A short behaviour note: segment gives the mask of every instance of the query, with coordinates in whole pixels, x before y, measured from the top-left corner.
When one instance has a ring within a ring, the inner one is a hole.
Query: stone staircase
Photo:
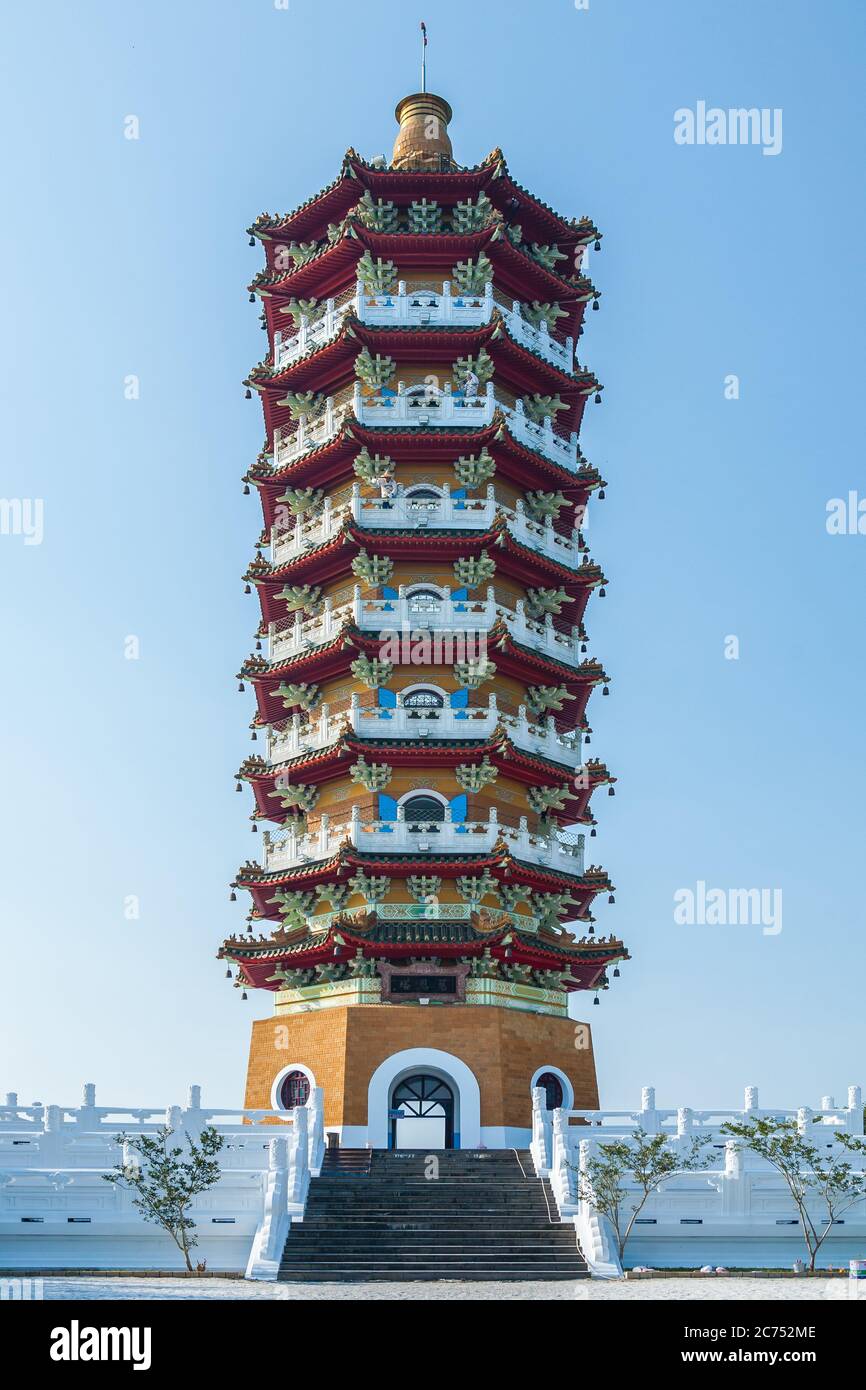
[[[528,1151],[376,1151],[339,1149],[327,1151],[321,1175],[311,1181],[304,1221],[292,1225],[280,1265],[279,1280],[294,1282],[393,1280],[549,1280],[588,1277],[587,1267],[577,1247],[573,1225],[561,1223],[550,1187],[535,1176]],[[438,1162],[438,1177],[427,1176],[432,1158]]]

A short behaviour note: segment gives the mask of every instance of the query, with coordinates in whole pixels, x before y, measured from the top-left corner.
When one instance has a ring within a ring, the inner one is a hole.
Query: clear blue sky
[[[44,543],[0,535],[3,689],[0,907],[3,934],[1,1084],[29,1100],[72,1102],[89,1079],[103,1102],[167,1104],[197,1080],[213,1102],[240,1104],[250,1021],[270,1010],[265,996],[242,1004],[213,955],[222,937],[243,923],[245,903],[229,904],[227,883],[256,845],[231,777],[247,750],[251,702],[232,678],[250,647],[256,612],[239,583],[261,521],[238,479],[262,443],[261,413],[239,384],[266,342],[244,286],[261,262],[243,232],[259,211],[289,211],[333,179],[348,144],[368,157],[391,147],[395,101],[417,88],[418,19],[430,28],[429,85],[453,103],[456,157],[471,164],[500,144],[516,177],[564,214],[591,215],[606,234],[591,273],[604,294],[602,312],[590,315],[581,353],[606,384],[603,407],[590,407],[583,445],[611,483],[591,522],[592,549],[611,579],[607,598],[590,606],[591,645],[614,678],[610,700],[593,700],[594,748],[620,776],[615,800],[599,799],[600,836],[590,844],[617,882],[616,906],[599,906],[599,930],[622,932],[635,958],[591,1010],[604,1104],[621,1107],[654,1082],[660,1104],[734,1104],[752,1082],[768,1101],[792,1106],[864,1081],[864,585],[866,537],[826,534],[826,500],[866,487],[862,440],[865,6],[855,0],[692,0],[514,3],[510,0],[332,3],[93,3],[82,8],[52,1],[7,12],[0,93],[4,139],[2,497],[44,499]],[[783,108],[783,153],[769,158],[753,147],[680,147],[673,141],[674,110],[697,104]],[[672,895],[700,880],[715,888],[781,888],[784,930],[676,925]],[[124,400],[126,375],[140,376],[140,401]],[[724,399],[727,373],[741,378],[740,400]],[[140,140],[123,139],[125,116],[140,118]],[[724,660],[726,635],[740,638],[740,660]],[[126,896],[140,897],[140,920],[124,920]],[[124,660],[126,636],[140,638],[140,660]]]

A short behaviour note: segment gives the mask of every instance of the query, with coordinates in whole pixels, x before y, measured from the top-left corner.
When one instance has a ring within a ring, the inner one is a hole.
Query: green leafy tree
[[[748,1150],[767,1162],[785,1181],[796,1208],[809,1257],[809,1269],[814,1272],[816,1256],[836,1221],[847,1211],[866,1197],[866,1174],[863,1170],[866,1157],[866,1139],[821,1126],[818,1132],[824,1141],[832,1133],[833,1147],[828,1155],[826,1142],[819,1147],[800,1130],[796,1120],[759,1116],[746,1121],[728,1122],[721,1127],[721,1132],[736,1140],[739,1148]],[[822,1216],[815,1216],[810,1210],[810,1204],[821,1206]],[[856,1156],[859,1160],[859,1172],[855,1169],[850,1159]]]
[[[188,1135],[184,1146],[169,1144],[174,1132],[170,1126],[161,1126],[153,1136],[118,1134],[114,1141],[124,1149],[122,1160],[110,1173],[101,1174],[104,1180],[134,1194],[132,1199],[133,1205],[147,1221],[160,1226],[167,1232],[183,1255],[189,1273],[205,1271],[205,1262],[200,1262],[194,1269],[189,1253],[199,1244],[190,1210],[195,1198],[212,1188],[220,1178],[220,1166],[216,1159],[224,1144],[222,1136],[210,1125],[203,1129],[198,1140]]]
[[[609,1219],[616,1236],[620,1261],[637,1218],[651,1195],[658,1191],[663,1181],[678,1173],[696,1171],[708,1166],[713,1154],[704,1152],[708,1141],[696,1138],[682,1151],[664,1134],[650,1135],[638,1127],[630,1137],[600,1144],[592,1151],[585,1171],[570,1165],[578,1175],[578,1194],[581,1201],[588,1203]]]

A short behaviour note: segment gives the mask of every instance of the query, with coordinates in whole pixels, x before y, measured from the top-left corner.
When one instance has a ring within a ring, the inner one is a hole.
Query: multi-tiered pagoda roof
[[[628,956],[620,939],[595,936],[592,902],[614,890],[605,869],[585,863],[585,830],[596,836],[592,797],[616,782],[606,764],[589,756],[588,700],[596,686],[608,694],[609,676],[588,650],[587,610],[608,582],[586,544],[587,509],[606,484],[579,447],[584,412],[603,387],[576,355],[588,305],[597,309],[599,294],[584,271],[585,250],[601,241],[591,220],[564,218],[515,181],[498,149],[473,169],[455,164],[445,123],[427,151],[407,120],[390,167],[348,151],[336,180],[285,217],[262,214],[248,231],[266,257],[248,289],[261,304],[269,351],[244,384],[262,403],[266,443],[243,480],[260,498],[264,528],[243,582],[259,606],[254,649],[238,673],[241,689],[253,688],[255,751],[238,768],[238,790],[248,787],[262,856],[241,866],[231,889],[249,894],[249,931],[222,944],[240,986],[300,992],[308,1008],[334,979],[364,981],[358,1000],[377,1002],[377,976],[396,962],[422,962],[496,983],[495,1001],[555,1010],[557,993],[607,988],[609,969]],[[446,122],[448,104],[425,96]]]

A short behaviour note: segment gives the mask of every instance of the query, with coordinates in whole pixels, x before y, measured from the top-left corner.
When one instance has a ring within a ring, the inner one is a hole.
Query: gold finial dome
[[[455,167],[448,125],[452,117],[452,109],[445,99],[434,94],[424,92],[406,96],[397,105],[395,115],[400,127],[395,139],[391,167],[401,169],[450,169]]]

